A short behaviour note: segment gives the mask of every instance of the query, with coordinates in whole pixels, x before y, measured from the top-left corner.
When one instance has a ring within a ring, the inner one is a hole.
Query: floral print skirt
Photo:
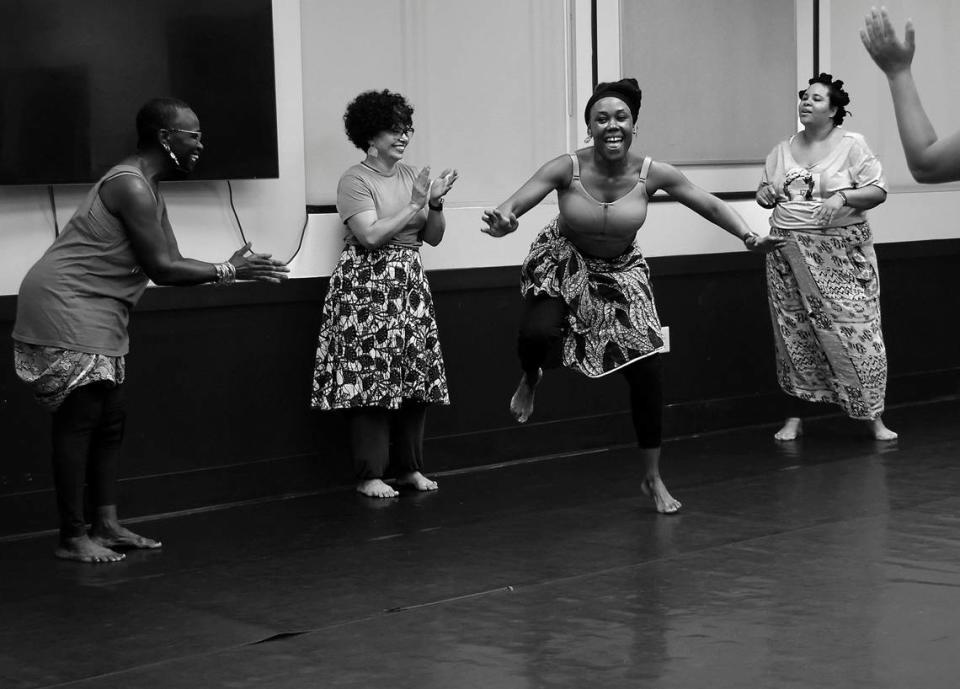
[[[17,376],[30,386],[33,391],[35,400],[48,411],[56,411],[71,392],[84,385],[105,381],[118,385],[123,383],[125,376],[125,360],[123,356],[116,357],[75,351],[56,347],[35,345],[14,341],[14,362]]]
[[[558,229],[558,216],[543,229],[533,243],[522,267],[522,293],[562,298],[568,307],[568,326],[563,345],[563,365],[593,378],[604,376],[636,360],[659,352],[663,346],[662,333],[651,286],[649,267],[636,245],[614,258],[592,257],[581,253]]]
[[[311,406],[325,410],[359,407],[378,407],[398,410],[405,400],[449,405],[449,396],[432,297],[418,249],[389,246],[371,250],[347,245],[331,277],[322,315],[312,386]]]
[[[804,400],[838,404],[851,419],[876,419],[883,412],[887,378],[887,360],[881,325],[877,263],[869,225],[865,222],[844,227],[803,230],[773,228],[770,234],[787,238],[787,245],[766,257],[766,272],[769,304],[773,326],[779,384],[786,393]]]

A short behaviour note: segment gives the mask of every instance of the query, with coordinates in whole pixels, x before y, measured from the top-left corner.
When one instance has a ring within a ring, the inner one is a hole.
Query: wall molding
[[[322,449],[315,453],[270,457],[248,462],[205,467],[201,469],[122,479],[120,485],[125,516],[132,519],[181,513],[203,509],[221,509],[245,502],[280,499],[350,489],[353,481],[342,471],[332,471]],[[448,472],[481,471],[494,466],[591,452],[619,446],[633,446],[634,438],[628,411],[601,414],[427,438],[425,448],[432,476]],[[664,408],[665,453],[669,453],[670,442],[687,436],[755,426],[765,434],[784,417],[785,399],[778,393],[723,398],[673,403]],[[51,488],[0,495],[0,542],[49,532],[54,495]],[[888,408],[960,398],[960,368],[899,376],[892,380]],[[496,457],[493,463],[476,462],[464,468],[463,456]],[[827,412],[824,417],[842,417],[840,410]]]
[[[125,515],[137,517],[338,489],[350,483],[350,462],[340,414],[309,410],[310,377],[322,304],[329,278],[295,278],[279,286],[247,282],[229,287],[157,288],[148,290],[131,321],[132,352],[128,362],[130,414],[121,488]],[[426,450],[430,471],[471,471],[499,464],[633,443],[624,385],[618,375],[590,381],[570,371],[552,372],[544,381],[534,422],[517,426],[507,413],[506,402],[516,383],[515,339],[520,307],[518,266],[430,271],[454,406],[431,409]],[[788,399],[777,388],[763,283],[763,258],[744,252],[650,258],[661,316],[671,329],[672,351],[664,357],[666,438],[779,422]],[[960,396],[960,362],[954,321],[948,317],[960,307],[957,291],[943,289],[948,277],[960,270],[960,239],[877,244],[883,288],[884,323],[891,371],[887,398],[889,407]],[[17,297],[5,296],[0,301],[0,389],[0,436],[4,437],[0,473],[0,537],[49,529],[54,509],[49,462],[49,419],[13,374],[10,334]]]
[[[286,303],[323,299],[328,277],[292,278],[280,286],[257,283],[240,283],[226,287],[210,285],[186,288],[169,287],[149,288],[136,308],[135,312],[214,308],[253,304]],[[651,257],[647,259],[655,277],[747,271],[762,271],[763,257],[742,251],[734,252]],[[432,290],[442,292],[519,286],[519,265],[490,267],[434,270],[428,272]],[[879,261],[884,262],[960,255],[960,238],[876,244]],[[0,299],[0,322],[15,320],[16,295],[2,295]]]

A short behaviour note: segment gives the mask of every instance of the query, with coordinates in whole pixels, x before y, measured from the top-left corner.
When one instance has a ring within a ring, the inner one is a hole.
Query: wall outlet
[[[668,326],[662,326],[661,331],[663,342],[663,348],[661,351],[665,353],[670,351],[670,331]]]

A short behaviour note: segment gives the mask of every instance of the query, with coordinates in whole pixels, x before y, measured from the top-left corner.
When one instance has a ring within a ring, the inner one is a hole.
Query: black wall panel
[[[308,405],[315,340],[326,279],[301,279],[279,286],[245,284],[228,287],[150,289],[133,315],[128,373],[129,424],[122,469],[123,513],[129,516],[162,513],[232,502],[332,489],[351,481],[350,460],[340,413],[312,411]],[[427,469],[443,472],[632,441],[625,385],[616,374],[594,381],[564,370],[549,372],[539,391],[534,419],[522,427],[511,420],[507,405],[520,374],[515,357],[515,333],[520,311],[517,267],[431,272],[453,405],[430,410],[427,422]],[[667,437],[777,421],[785,408],[774,378],[773,354],[760,257],[740,253],[651,259],[655,292],[663,324],[671,328],[671,352],[665,355]],[[960,351],[957,324],[960,296],[952,277],[960,272],[960,240],[880,245],[883,316],[890,361],[889,405],[960,393]],[[0,537],[49,528],[55,524],[49,460],[49,419],[13,374],[11,333],[16,297],[0,298]]]

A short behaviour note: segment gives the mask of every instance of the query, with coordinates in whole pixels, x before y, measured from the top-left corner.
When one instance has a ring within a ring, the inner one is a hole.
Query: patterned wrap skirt
[[[372,250],[348,245],[344,249],[332,276],[323,309],[315,363],[311,400],[311,407],[327,410],[360,407],[378,407],[397,409],[407,400],[438,404],[450,404],[445,369],[440,347],[433,301],[418,248],[388,246]]]
[[[36,401],[48,411],[56,411],[71,392],[84,385],[106,381],[120,386],[125,380],[125,358],[80,352],[56,347],[35,345],[14,341],[14,363],[17,376],[31,387]]]
[[[614,258],[593,257],[582,253],[558,229],[558,216],[543,229],[533,243],[522,267],[521,288],[524,295],[543,295],[563,299],[568,308],[568,325],[563,344],[562,365],[593,378],[604,376],[636,360],[660,352],[663,346],[662,333],[651,286],[649,267],[636,245]]]
[[[839,405],[850,418],[867,420],[876,418],[883,412],[887,378],[887,360],[881,325],[877,261],[869,225],[864,222],[843,227],[804,230],[772,228],[771,235],[787,238],[787,245],[766,257],[766,274],[775,345],[778,382],[787,394],[812,402],[829,402]]]

